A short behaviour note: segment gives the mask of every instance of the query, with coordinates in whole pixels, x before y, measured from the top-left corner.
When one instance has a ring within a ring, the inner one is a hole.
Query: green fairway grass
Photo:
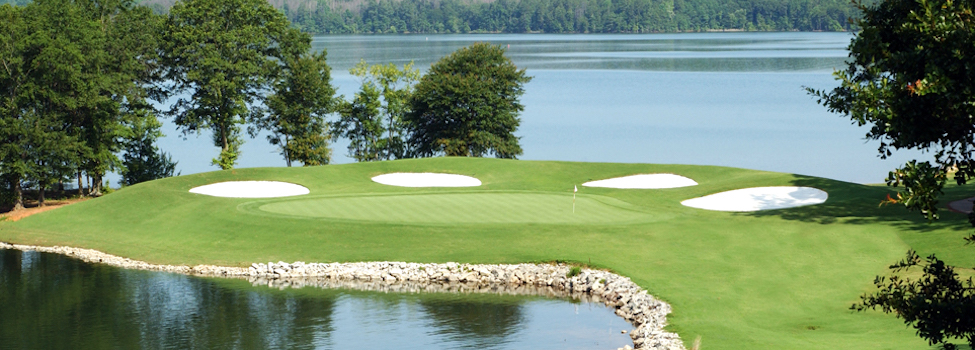
[[[559,194],[504,192],[484,193],[419,194],[403,195],[359,195],[291,200],[268,203],[257,202],[246,206],[267,212],[301,217],[426,224],[455,224],[500,223],[514,224],[535,223],[575,225],[580,224],[625,224],[661,220],[667,216],[643,211],[638,207],[610,197],[589,195],[579,196],[574,201],[571,194]]]
[[[330,262],[379,261],[506,263],[568,261],[609,269],[626,276],[673,306],[668,329],[679,333],[688,345],[701,335],[703,349],[928,349],[926,344],[896,317],[878,312],[853,313],[848,309],[862,293],[873,291],[872,280],[913,247],[923,256],[935,252],[949,263],[967,268],[975,265],[975,250],[961,239],[971,230],[965,215],[946,212],[932,224],[898,206],[878,206],[890,189],[798,175],[709,166],[548,162],[469,158],[433,158],[314,167],[237,169],[169,178],[127,187],[106,196],[34,215],[16,222],[0,222],[0,242],[83,247],[153,263],[246,266],[253,262],[282,261]],[[719,212],[683,207],[679,201],[729,190],[762,186],[810,186],[830,193],[823,205],[748,213]],[[188,193],[189,189],[213,182],[271,179],[309,187],[309,195],[262,200],[214,197]],[[637,190],[578,187],[575,216],[571,213],[572,187],[593,180],[648,173],[669,173],[690,177],[700,185],[673,189]],[[369,178],[392,172],[429,172],[468,175],[482,180],[482,186],[466,188],[411,188],[380,185]],[[944,201],[975,195],[975,187],[949,187]]]

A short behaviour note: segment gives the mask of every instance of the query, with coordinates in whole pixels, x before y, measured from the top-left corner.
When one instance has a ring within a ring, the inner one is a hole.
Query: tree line
[[[505,49],[481,42],[461,49],[438,62],[423,76],[411,66],[358,64],[351,72],[363,80],[361,89],[349,102],[335,93],[325,52],[310,52],[311,36],[291,26],[284,14],[262,0],[190,0],[177,2],[165,16],[127,0],[38,0],[22,6],[0,5],[0,82],[0,203],[11,203],[14,209],[23,208],[24,188],[36,189],[39,205],[43,205],[45,191],[75,180],[82,195],[83,177],[89,178],[90,195],[100,195],[103,178],[108,171],[119,171],[126,185],[173,175],[176,163],[154,144],[161,135],[159,117],[170,117],[184,135],[209,131],[219,152],[211,163],[224,170],[235,167],[245,131],[252,137],[267,131],[267,141],[278,146],[286,164],[323,165],[331,161],[330,141],[342,137],[351,139],[349,154],[359,162],[440,155],[516,157],[522,151],[514,134],[523,107],[518,101],[529,78],[504,55]],[[152,102],[169,103],[167,110],[158,110]]]
[[[307,32],[322,34],[378,33],[641,33],[725,30],[758,31],[848,31],[855,28],[851,21],[860,12],[847,0],[552,0],[498,0],[485,2],[458,0],[368,0],[353,6],[332,0],[284,1],[280,7],[295,26]]]
[[[294,26],[305,32],[319,34],[445,33],[636,33],[722,31],[848,31],[856,29],[856,21],[860,12],[850,0],[502,0],[480,1],[458,0],[268,0],[284,13]],[[169,13],[173,0],[146,0],[139,3],[161,14]],[[26,5],[31,0],[0,0],[0,4]],[[867,5],[877,1],[867,0]]]
[[[159,124],[147,100],[161,93],[148,84],[153,80],[158,62],[157,39],[152,31],[159,18],[146,8],[136,7],[124,1],[48,1],[44,0],[18,7],[0,6],[0,66],[0,180],[5,186],[4,197],[16,207],[22,206],[22,189],[25,184],[39,189],[39,201],[43,203],[45,189],[55,183],[62,184],[75,176],[81,188],[83,172],[95,182],[94,194],[99,194],[99,186],[106,172],[127,167],[126,180],[146,176],[137,169],[150,162],[157,168],[171,173],[174,166],[168,157],[153,147],[150,142],[158,135]]]

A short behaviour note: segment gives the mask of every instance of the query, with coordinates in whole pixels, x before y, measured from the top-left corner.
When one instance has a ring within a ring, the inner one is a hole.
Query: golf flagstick
[[[577,186],[574,185],[573,200],[572,209],[573,215],[575,211],[575,202],[576,192],[578,192],[578,190]]]

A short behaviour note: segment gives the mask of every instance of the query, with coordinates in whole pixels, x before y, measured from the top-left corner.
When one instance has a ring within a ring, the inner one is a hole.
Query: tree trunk
[[[292,167],[292,161],[290,151],[289,153],[288,148],[290,141],[287,135],[285,135],[284,151],[287,167]]]
[[[391,156],[391,152],[392,132],[393,134],[392,125],[392,115],[390,114],[388,119],[387,140],[385,154],[385,160],[390,160]]]
[[[38,207],[42,207],[44,206],[45,196],[46,182],[40,182],[38,188]]]
[[[92,179],[92,184],[90,190],[92,196],[97,197],[102,195],[102,174],[95,173]]]
[[[23,202],[23,193],[21,185],[21,180],[20,176],[15,176],[13,181],[15,196],[15,200],[13,210],[15,211],[24,209]]]
[[[226,128],[220,128],[222,147],[222,152],[226,152],[229,149],[228,144],[227,133],[225,129]]]
[[[77,174],[78,190],[78,194],[79,198],[83,197],[85,196],[84,191],[82,175],[82,172],[79,170]]]

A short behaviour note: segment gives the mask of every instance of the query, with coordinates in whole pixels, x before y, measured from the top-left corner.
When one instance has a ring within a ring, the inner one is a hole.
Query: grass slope
[[[880,313],[853,313],[847,309],[862,293],[872,290],[872,280],[912,247],[923,254],[936,252],[955,265],[972,266],[975,249],[961,247],[967,224],[963,215],[945,214],[942,220],[931,225],[897,207],[877,207],[888,189],[796,175],[706,166],[513,161],[491,159],[437,158],[299,168],[240,169],[177,177],[132,186],[107,196],[0,225],[0,240],[26,244],[79,246],[156,263],[243,265],[261,261],[365,261],[386,260],[428,262],[511,263],[562,260],[586,263],[620,272],[674,306],[670,328],[689,342],[700,334],[705,349],[926,349],[926,345],[896,318]],[[829,192],[829,201],[817,206],[752,213],[715,212],[683,207],[681,200],[738,188],[774,185],[812,186]],[[191,187],[229,180],[276,180],[302,184],[312,191],[304,199],[264,200],[217,198],[187,193]],[[628,190],[580,187],[576,210],[583,220],[564,222],[565,212],[551,208],[570,200],[573,186],[588,181],[641,173],[673,173],[696,179],[698,186],[658,190]],[[484,183],[481,187],[462,189],[400,188],[373,183],[369,177],[390,172],[444,172],[475,176]],[[379,202],[398,218],[376,222],[381,213],[361,213]],[[511,204],[543,208],[534,218],[505,208]],[[490,205],[504,213],[476,212],[476,205]],[[316,207],[344,212],[320,218]],[[582,211],[583,205],[601,209],[600,215]],[[455,199],[456,207],[442,205],[441,199]],[[426,214],[431,210],[442,211],[442,219]],[[964,188],[947,194],[964,198]]]

